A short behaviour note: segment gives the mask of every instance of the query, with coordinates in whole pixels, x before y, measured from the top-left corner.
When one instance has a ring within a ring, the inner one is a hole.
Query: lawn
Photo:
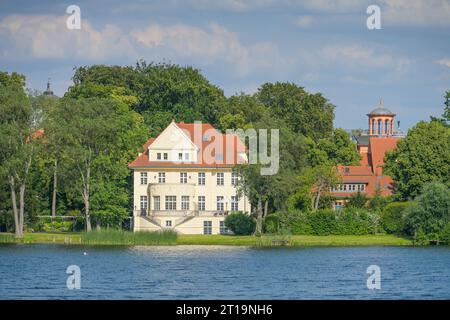
[[[62,234],[54,233],[26,233],[22,240],[16,240],[12,234],[0,233],[0,243],[51,243],[68,244],[101,245],[151,245],[166,244],[189,245],[227,245],[263,247],[280,245],[282,243],[288,246],[403,246],[412,245],[412,240],[385,234],[356,236],[358,235],[342,235],[320,236],[303,235],[283,236],[273,236],[265,235],[261,237],[247,236],[217,235],[164,235],[160,237],[138,233],[136,234],[129,232],[119,234],[99,235],[94,232],[87,236],[83,233],[66,233]]]

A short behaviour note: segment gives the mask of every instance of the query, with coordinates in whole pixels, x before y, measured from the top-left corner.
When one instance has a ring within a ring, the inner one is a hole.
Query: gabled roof
[[[174,124],[183,131],[193,144],[197,145],[198,151],[197,157],[198,161],[196,163],[190,162],[154,161],[149,161],[149,148],[157,138],[150,138],[144,145],[144,153],[140,154],[134,161],[129,164],[129,168],[156,167],[181,167],[186,168],[209,167],[232,167],[238,164],[245,163],[246,159],[242,159],[241,154],[246,153],[246,146],[236,134],[223,134],[219,131],[209,124],[197,124],[198,126],[196,130],[195,123],[187,123],[181,122]],[[214,148],[217,144],[215,141],[216,137],[222,139],[222,147],[223,153],[220,157],[224,160],[219,160]],[[195,138],[195,131],[201,128],[201,137]],[[202,138],[207,134],[209,135],[208,139]]]
[[[369,140],[369,153],[373,172],[377,172],[379,170],[376,168],[381,168],[384,164],[384,157],[386,152],[395,149],[399,138],[387,137],[371,137]]]

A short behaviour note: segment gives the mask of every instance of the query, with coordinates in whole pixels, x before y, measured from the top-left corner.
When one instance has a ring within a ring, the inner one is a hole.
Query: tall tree
[[[406,138],[399,141],[396,149],[386,154],[385,159],[385,172],[392,177],[395,183],[396,192],[402,200],[406,200],[414,198],[420,194],[423,185],[428,182],[439,181],[444,183],[450,186],[450,127],[445,125],[443,122],[435,120],[430,122],[420,122],[408,131]]]
[[[14,216],[15,230],[16,237],[22,237],[24,229],[25,203],[25,194],[33,158],[36,148],[36,143],[38,136],[36,129],[39,124],[36,119],[36,114],[33,110],[24,89],[25,78],[19,74],[13,73],[11,74],[0,72],[0,156],[1,170],[0,175],[7,178],[9,185],[11,196],[12,211]]]
[[[60,138],[58,142],[63,143],[61,148],[66,156],[68,169],[78,175],[73,184],[81,196],[83,201],[87,232],[92,229],[91,220],[92,195],[102,189],[101,185],[109,181],[118,182],[114,178],[116,174],[122,173],[121,178],[126,183],[127,169],[126,164],[130,160],[131,150],[136,150],[145,138],[145,133],[141,118],[125,104],[113,99],[104,99],[94,98],[86,99],[82,98],[77,100],[69,99],[62,99],[60,105],[52,114],[48,130]]]
[[[334,111],[334,107],[321,93],[312,94],[308,93],[302,88],[293,83],[287,83],[278,82],[263,84],[256,94],[257,98],[268,108],[273,116],[284,120],[291,130],[316,140],[330,136],[333,128]]]

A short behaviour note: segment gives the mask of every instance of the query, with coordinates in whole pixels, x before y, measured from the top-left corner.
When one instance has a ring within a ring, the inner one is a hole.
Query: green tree
[[[366,195],[358,191],[357,193],[350,197],[348,201],[345,205],[346,207],[363,208],[365,207],[369,199],[368,198]]]
[[[416,199],[414,203],[405,210],[406,220],[406,230],[408,234],[427,240],[441,240],[442,236],[446,233],[446,229],[450,221],[450,188],[445,184],[438,182],[432,182],[425,185],[421,194]]]
[[[268,108],[272,116],[284,120],[290,129],[296,133],[302,134],[315,140],[328,137],[332,134],[334,114],[334,106],[328,102],[326,98],[320,93],[312,94],[308,93],[302,88],[293,83],[288,83],[276,82],[263,84],[259,89],[256,96],[259,101]]]
[[[29,179],[29,174],[33,159],[38,143],[36,133],[37,126],[39,125],[38,120],[34,111],[24,90],[25,80],[23,76],[16,73],[9,74],[4,72],[0,72],[0,169],[0,176],[7,179],[10,191],[12,210],[14,218],[15,230],[16,237],[22,237],[23,235],[25,216],[25,194]]]
[[[67,159],[66,170],[78,178],[72,182],[73,187],[81,196],[83,201],[87,231],[91,231],[91,208],[100,210],[106,207],[106,202],[110,205],[125,206],[120,195],[126,189],[128,172],[127,164],[135,150],[142,144],[145,137],[145,130],[142,125],[142,119],[125,104],[113,99],[91,98],[81,98],[76,100],[70,99],[62,99],[58,108],[52,113],[48,128],[49,133],[58,137],[57,142],[62,144],[62,151]],[[95,221],[100,222],[100,217]],[[119,210],[121,215],[124,212]]]
[[[329,160],[336,164],[349,165],[358,165],[361,159],[361,156],[357,150],[356,143],[351,140],[349,134],[343,129],[338,128],[333,130],[331,137],[322,139],[318,141],[316,148],[324,152]]]
[[[440,181],[450,186],[450,128],[439,121],[424,122],[422,121],[408,131],[407,137],[399,141],[396,149],[386,154],[385,159],[385,173],[391,176],[395,183],[397,193],[402,200],[414,198],[419,194],[424,184],[433,181]]]

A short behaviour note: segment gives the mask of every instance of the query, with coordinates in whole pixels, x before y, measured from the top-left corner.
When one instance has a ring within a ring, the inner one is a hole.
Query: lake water
[[[122,247],[91,247],[52,245],[0,245],[0,299],[450,299],[450,247],[415,248],[411,247],[374,247],[267,249],[256,249],[244,247],[206,246]],[[67,275],[66,270],[69,265],[78,265],[81,270],[81,290],[69,290],[66,285]],[[369,276],[366,272],[369,265],[378,265],[381,270],[381,290],[368,290],[366,283]]]

